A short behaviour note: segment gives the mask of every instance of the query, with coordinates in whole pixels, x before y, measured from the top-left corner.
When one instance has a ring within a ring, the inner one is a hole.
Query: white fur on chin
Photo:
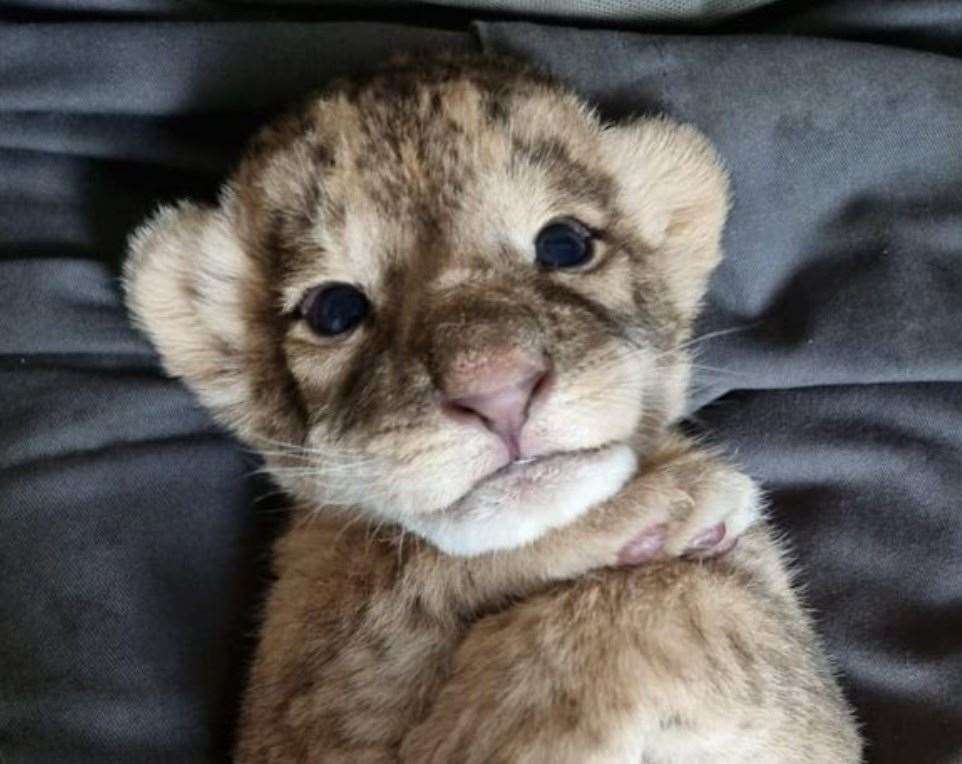
[[[483,482],[453,506],[443,511],[405,517],[402,521],[407,528],[430,541],[445,553],[456,556],[473,556],[520,547],[537,539],[550,530],[571,523],[591,508],[617,494],[637,470],[637,456],[628,445],[617,444],[589,452],[562,454],[525,464],[515,464]]]

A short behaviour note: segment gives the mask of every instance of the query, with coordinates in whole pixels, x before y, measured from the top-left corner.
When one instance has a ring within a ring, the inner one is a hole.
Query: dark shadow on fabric
[[[233,580],[231,638],[227,641],[222,669],[212,682],[211,724],[216,750],[229,758],[236,741],[236,722],[254,653],[257,647],[264,604],[273,580],[271,553],[275,542],[288,524],[289,508],[286,499],[267,476],[259,472],[249,480],[252,499],[252,509],[247,526],[242,533]],[[261,460],[248,452],[244,457],[252,472],[263,467]]]
[[[202,163],[195,160],[189,170],[181,166],[156,163],[99,160],[89,165],[86,179],[89,189],[82,197],[89,203],[85,211],[91,230],[90,250],[115,272],[119,273],[125,256],[128,237],[158,206],[188,199],[197,203],[214,203],[221,185],[237,160],[239,150],[267,116],[261,111],[252,114],[184,117],[162,119],[162,126],[154,131],[154,141],[168,141],[171,155],[184,154],[202,158]]]
[[[864,723],[863,734],[870,743],[866,758],[867,764],[940,764],[954,760],[962,746],[962,733],[959,729],[957,715],[943,712],[925,699],[900,698],[893,699],[889,690],[877,693],[864,686],[847,690],[847,695],[857,708]],[[927,741],[923,747],[918,741]]]

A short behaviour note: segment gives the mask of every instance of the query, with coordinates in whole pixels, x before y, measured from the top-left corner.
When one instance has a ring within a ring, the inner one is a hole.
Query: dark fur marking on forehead
[[[482,107],[489,123],[493,125],[504,126],[508,124],[510,117],[510,111],[511,95],[507,88],[503,87],[493,91],[484,91],[482,94]]]
[[[365,193],[385,218],[394,221],[401,219],[434,236],[439,229],[443,209],[448,216],[459,204],[466,185],[475,173],[473,167],[462,161],[463,130],[451,120],[444,120],[432,126],[414,124],[403,133],[395,126],[367,125],[362,151],[365,155],[363,188]],[[369,174],[367,169],[377,169]]]
[[[303,220],[308,227],[313,225],[321,208],[330,200],[325,187],[325,180],[336,164],[334,153],[329,145],[317,136],[313,134],[310,138],[311,178],[309,186],[305,191],[301,209]]]
[[[454,136],[462,137],[465,133],[465,127],[451,117],[445,117],[443,123],[444,131]]]
[[[586,198],[602,209],[609,209],[615,200],[617,187],[613,177],[572,157],[565,143],[553,138],[542,138],[531,142],[514,137],[512,141],[513,152],[532,164],[546,169],[555,191],[562,195]]]
[[[237,193],[253,227],[253,233],[261,242],[256,254],[274,258],[278,252],[290,255],[296,250],[297,244],[314,226],[321,211],[327,209],[331,202],[326,189],[326,180],[335,162],[332,150],[316,133],[313,121],[306,113],[300,122],[295,119],[288,120],[286,124],[296,126],[301,132],[295,135],[291,134],[292,127],[279,131],[268,129],[261,132],[259,150],[248,154],[238,171],[233,187]],[[269,197],[261,178],[282,171],[272,165],[276,158],[295,146],[305,151],[307,165],[303,167],[305,180],[279,202],[275,200],[268,202]]]
[[[276,275],[280,276],[295,269],[305,257],[316,257],[318,253],[317,248],[310,248],[309,252],[305,246],[306,234],[310,231],[315,219],[314,211],[298,206],[287,208],[270,210],[263,241],[263,247]],[[278,281],[272,280],[272,288],[276,288]]]
[[[345,223],[347,210],[346,203],[341,199],[329,199],[324,207],[324,212],[327,225],[333,228],[342,228]]]
[[[312,160],[319,169],[325,169],[334,167],[336,163],[334,154],[330,147],[324,142],[318,138],[315,138],[312,144],[311,152]]]

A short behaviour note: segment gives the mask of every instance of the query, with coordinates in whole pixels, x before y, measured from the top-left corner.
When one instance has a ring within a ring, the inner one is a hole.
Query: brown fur
[[[605,126],[573,93],[510,61],[440,59],[424,65],[404,63],[366,80],[341,83],[260,135],[213,209],[186,204],[162,211],[135,236],[126,273],[131,311],[157,345],[170,372],[185,379],[222,422],[263,453],[271,472],[302,509],[276,551],[276,575],[241,722],[238,761],[644,762],[856,762],[861,755],[854,724],[788,580],[780,551],[759,518],[759,497],[751,481],[671,430],[684,401],[689,365],[685,348],[707,278],[720,257],[719,240],[727,209],[727,182],[709,145],[695,130],[656,118]],[[535,488],[502,487],[488,478],[503,465],[489,434],[443,414],[439,394],[452,369],[512,351],[545,353],[553,365],[551,391],[529,417],[527,450],[547,463]],[[308,289],[331,280],[363,287],[374,309],[363,325],[343,337],[319,338],[297,316],[297,306]],[[542,225],[559,216],[574,216],[598,232],[595,259],[573,272],[543,272],[533,265],[532,241]],[[428,525],[457,547],[458,518],[478,495],[495,508],[480,536],[491,548],[466,557],[443,553],[416,535]],[[678,560],[699,532],[725,521],[730,538],[748,529],[739,547],[720,560]],[[641,568],[615,568],[624,545],[660,526],[667,536],[658,561]],[[597,497],[563,518],[553,510],[587,485]],[[508,516],[536,522],[537,533],[513,540]],[[635,471],[626,484],[612,477],[616,465]]]

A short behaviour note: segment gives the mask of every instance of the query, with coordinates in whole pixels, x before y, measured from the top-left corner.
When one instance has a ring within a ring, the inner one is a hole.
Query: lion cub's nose
[[[511,351],[475,360],[466,359],[450,368],[443,381],[446,411],[457,418],[468,416],[479,418],[485,426],[500,437],[507,447],[512,459],[522,456],[520,448],[520,433],[527,419],[531,404],[542,390],[549,371],[549,365],[544,358],[532,358],[520,353]]]

